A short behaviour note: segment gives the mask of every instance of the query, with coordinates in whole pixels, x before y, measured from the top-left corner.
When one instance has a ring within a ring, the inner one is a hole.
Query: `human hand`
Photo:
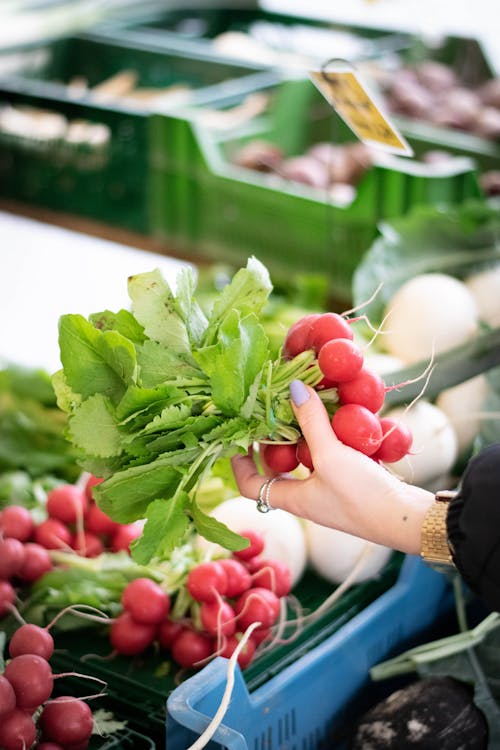
[[[272,485],[271,506],[283,509],[303,518],[406,552],[417,554],[420,550],[422,521],[426,511],[435,498],[432,493],[401,481],[373,459],[342,443],[334,433],[329,416],[316,391],[297,380],[291,384],[292,406],[312,457],[315,470],[303,480],[289,475],[280,475],[280,480]],[[236,456],[232,459],[233,472],[242,496],[257,499],[265,478],[259,472],[252,455]],[[268,478],[272,472],[266,472]]]

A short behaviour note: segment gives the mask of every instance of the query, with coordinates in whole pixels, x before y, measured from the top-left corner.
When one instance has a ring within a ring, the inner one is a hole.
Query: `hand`
[[[273,507],[280,508],[301,517],[404,552],[420,554],[421,528],[424,515],[434,499],[433,493],[403,482],[374,460],[340,442],[333,431],[328,413],[316,392],[299,381],[294,381],[291,386],[292,406],[312,456],[314,471],[305,479],[294,478],[290,475],[282,475],[282,480],[273,484],[270,501]],[[236,456],[232,459],[233,472],[242,496],[257,499],[265,477],[260,474],[252,455]]]

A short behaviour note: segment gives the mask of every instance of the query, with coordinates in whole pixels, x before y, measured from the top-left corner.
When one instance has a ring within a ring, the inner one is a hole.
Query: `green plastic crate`
[[[179,668],[169,660],[168,654],[151,649],[139,656],[108,658],[111,648],[106,634],[99,635],[92,629],[56,633],[57,650],[51,659],[54,672],[74,671],[95,676],[107,682],[106,696],[99,700],[99,706],[107,707],[119,717],[126,717],[131,729],[152,738],[157,743],[165,742],[166,699],[176,688],[181,680],[190,676],[189,672],[179,672]],[[299,636],[291,642],[278,645],[255,660],[243,673],[248,690],[254,691],[340,629],[393,586],[398,577],[404,558],[401,554],[395,552],[377,578],[357,584],[345,592],[334,605],[314,622],[305,625]],[[335,587],[307,570],[293,592],[306,612],[313,611],[331,594]],[[79,677],[66,677],[64,681],[79,687],[77,691],[88,690],[89,682]],[[290,610],[290,618],[296,616]]]
[[[302,51],[302,60],[310,53],[316,58],[324,50],[333,50],[326,55],[332,56],[340,51],[352,60],[379,58],[406,49],[411,42],[411,34],[369,28],[355,27],[331,21],[295,17],[292,4],[286,14],[260,8],[257,2],[242,2],[207,6],[181,7],[171,6],[143,13],[137,12],[134,18],[123,21],[119,19],[98,26],[94,32],[104,37],[111,36],[142,42],[152,40],[170,47],[200,51],[214,56],[218,59],[241,59],[237,53],[226,51],[214,45],[214,40],[222,34],[233,33],[244,33],[250,39],[261,40],[262,49],[287,54]],[[278,58],[269,56],[267,65],[279,64]],[[312,35],[309,42],[303,43],[309,29]],[[241,53],[249,60],[249,52],[243,49]],[[256,47],[255,56],[261,48]]]
[[[26,58],[30,63],[23,66],[22,59],[18,72],[0,77],[0,195],[5,198],[89,218],[126,229],[145,233],[149,232],[151,197],[150,146],[151,111],[145,106],[133,106],[123,101],[97,101],[91,95],[73,96],[66,84],[72,79],[83,76],[91,87],[123,71],[136,70],[139,87],[162,88],[177,84],[189,85],[193,105],[206,103],[226,92],[243,91],[268,75],[255,66],[221,63],[203,57],[144,45],[108,40],[104,42],[87,35],[56,41],[40,49],[34,59],[31,51]],[[15,120],[6,125],[9,108],[35,108],[63,118],[62,129],[48,132],[35,124],[28,129]],[[74,139],[64,127],[64,123],[76,124],[81,120],[93,126],[94,141]],[[167,185],[169,198],[175,195],[175,176]],[[176,107],[171,101],[167,106],[171,109]]]
[[[386,158],[367,172],[357,187],[356,199],[348,206],[334,205],[325,192],[231,164],[231,153],[239,146],[253,139],[264,139],[279,144],[288,155],[302,154],[306,147],[322,140],[341,142],[352,135],[308,79],[289,79],[262,89],[270,98],[267,112],[240,127],[238,131],[219,131],[203,126],[202,121],[191,114],[154,118],[153,153],[155,188],[154,233],[166,238],[172,223],[167,200],[169,174],[173,171],[178,175],[178,186],[183,195],[183,209],[176,214],[175,243],[186,251],[208,259],[241,265],[252,253],[263,261],[277,281],[296,272],[324,273],[329,279],[332,296],[342,300],[350,300],[352,274],[376,235],[378,221],[403,214],[417,204],[456,203],[480,193],[473,162],[456,158],[438,169],[401,157]],[[174,129],[177,148],[166,154],[162,144],[170,141]],[[220,109],[228,108],[241,101],[241,97],[221,100]]]

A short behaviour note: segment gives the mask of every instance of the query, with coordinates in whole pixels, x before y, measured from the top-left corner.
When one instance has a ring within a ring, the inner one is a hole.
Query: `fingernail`
[[[309,398],[309,393],[304,383],[300,380],[293,380],[290,384],[290,391],[291,397],[293,401],[296,406],[300,406],[304,404]]]

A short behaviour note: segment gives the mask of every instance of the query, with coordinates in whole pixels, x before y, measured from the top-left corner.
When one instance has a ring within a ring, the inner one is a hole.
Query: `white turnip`
[[[436,400],[436,406],[445,413],[456,433],[459,455],[469,449],[480,428],[481,419],[480,414],[482,407],[489,390],[488,384],[484,375],[479,375],[455,386],[442,391]]]
[[[387,412],[383,415],[405,425],[410,429],[413,439],[409,454],[399,461],[391,463],[391,471],[403,480],[413,484],[426,486],[430,482],[446,476],[453,466],[458,456],[458,443],[455,431],[445,413],[435,405],[422,399],[407,410],[400,406]]]
[[[429,273],[416,276],[404,283],[395,293],[387,306],[385,313],[384,334],[382,341],[387,351],[407,364],[415,363],[421,360],[430,360],[433,354],[437,354],[465,343],[477,334],[479,322],[479,312],[474,298],[465,283],[449,275],[438,273]]]
[[[317,524],[311,521],[305,521],[305,528],[309,564],[320,576],[333,583],[340,584],[349,576],[363,554],[363,559],[351,582],[355,583],[374,578],[386,564],[391,554],[391,550],[381,545],[366,541],[350,534]]]

